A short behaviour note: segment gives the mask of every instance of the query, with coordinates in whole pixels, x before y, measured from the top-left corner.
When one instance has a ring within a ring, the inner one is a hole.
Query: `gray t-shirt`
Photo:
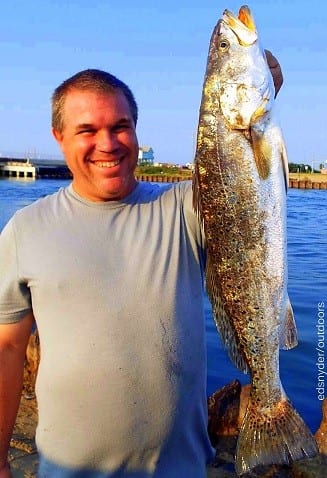
[[[203,276],[204,248],[200,225],[192,207],[192,189],[190,182],[161,186],[140,183],[125,200],[100,203],[87,201],[76,194],[71,186],[39,200],[15,214],[0,236],[0,323],[18,322],[32,307],[40,334],[41,358],[37,382],[39,421],[37,432],[37,446],[47,459],[64,466],[122,472],[114,476],[125,477],[124,472],[144,472],[144,477],[153,476],[157,478],[205,477],[205,462],[213,456],[207,433],[205,332],[203,306]]]

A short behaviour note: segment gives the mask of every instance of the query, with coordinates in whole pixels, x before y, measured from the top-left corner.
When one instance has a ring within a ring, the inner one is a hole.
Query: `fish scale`
[[[238,18],[226,9],[214,30],[210,42],[200,110],[193,182],[194,206],[203,224],[207,246],[206,287],[212,305],[215,322],[232,361],[244,372],[250,372],[252,386],[248,406],[239,435],[235,461],[237,474],[241,475],[258,465],[287,464],[291,461],[313,456],[317,453],[317,445],[311,433],[286,396],[279,378],[279,348],[293,348],[297,343],[296,327],[287,292],[286,212],[287,157],[281,132],[274,119],[273,110],[275,91],[264,52],[259,43],[254,19],[248,7],[242,6]]]

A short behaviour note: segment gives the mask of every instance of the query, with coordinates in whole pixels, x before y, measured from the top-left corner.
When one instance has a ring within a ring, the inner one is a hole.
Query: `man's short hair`
[[[57,131],[62,132],[64,128],[63,110],[66,97],[69,92],[74,89],[79,90],[87,90],[105,94],[111,94],[121,90],[128,102],[134,123],[136,125],[138,117],[138,109],[136,101],[132,92],[126,84],[110,73],[96,69],[87,69],[77,73],[60,84],[54,91],[52,98],[52,127]]]

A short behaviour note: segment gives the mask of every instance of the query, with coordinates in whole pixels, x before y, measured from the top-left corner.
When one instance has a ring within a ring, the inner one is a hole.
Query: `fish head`
[[[210,49],[211,53],[215,52],[215,63],[218,93],[221,111],[230,128],[235,129],[247,130],[260,118],[270,111],[275,92],[272,77],[266,59],[265,53],[260,44],[254,19],[248,7],[244,6],[240,8],[237,18],[230,11],[225,10],[215,29],[211,41]]]

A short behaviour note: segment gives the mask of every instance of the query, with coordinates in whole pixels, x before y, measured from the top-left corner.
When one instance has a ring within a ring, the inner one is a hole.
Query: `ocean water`
[[[323,397],[327,396],[327,362],[325,354],[325,324],[327,313],[327,274],[326,269],[327,247],[327,191],[290,189],[288,196],[288,252],[289,274],[289,293],[296,319],[299,337],[299,345],[291,351],[280,351],[280,368],[282,383],[287,394],[313,432],[317,429],[321,420],[321,406]],[[0,179],[0,231],[15,211],[37,199],[67,185],[69,181],[59,180],[32,180]],[[213,320],[209,301],[205,296],[205,302],[208,360],[207,384],[208,396],[217,389],[237,378],[244,384],[249,382],[249,377],[239,372],[230,361],[222,345]]]

